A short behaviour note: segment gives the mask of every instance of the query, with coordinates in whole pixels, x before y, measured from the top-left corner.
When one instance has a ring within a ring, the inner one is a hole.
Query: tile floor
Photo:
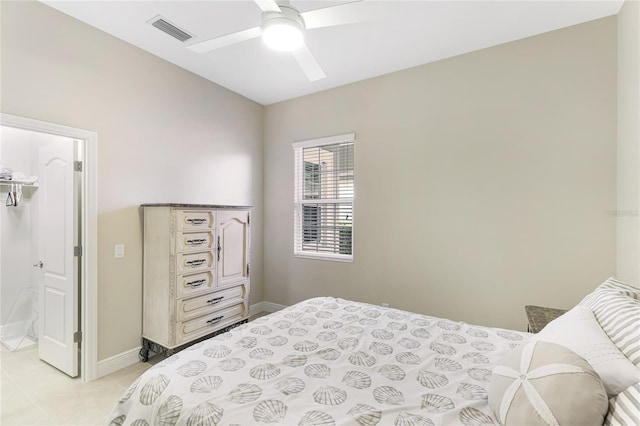
[[[84,382],[80,379],[73,379],[38,359],[37,347],[15,352],[8,351],[5,347],[0,347],[1,376],[0,381],[0,424],[4,426],[17,425],[104,425],[113,407],[126,389],[139,375],[153,365],[153,358],[147,363],[138,363],[91,382]]]
[[[73,379],[38,359],[37,347],[15,352],[10,351],[0,344],[0,426],[19,425],[77,425],[88,426],[105,424],[112,409],[125,390],[141,374],[163,358],[159,356],[153,357],[146,363],[138,363],[91,382],[84,382],[80,379]],[[260,313],[250,319],[252,320],[267,313]]]

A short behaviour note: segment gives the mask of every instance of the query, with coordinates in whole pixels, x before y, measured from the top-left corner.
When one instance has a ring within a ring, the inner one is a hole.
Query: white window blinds
[[[294,255],[345,261],[351,261],[353,257],[353,211],[354,189],[354,152],[355,134],[349,134],[294,143],[295,159],[295,188],[294,201],[295,205],[294,218]]]

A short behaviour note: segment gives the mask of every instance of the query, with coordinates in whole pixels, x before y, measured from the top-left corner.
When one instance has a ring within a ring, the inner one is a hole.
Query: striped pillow
[[[604,426],[623,426],[636,425],[640,424],[640,383],[637,383],[624,391],[615,397],[610,399],[609,406],[609,411],[604,423]]]
[[[611,290],[623,293],[632,298],[636,299],[640,299],[640,288],[632,286],[623,282],[619,281],[612,277],[610,277],[604,282],[599,286],[598,286],[596,290],[605,289]]]
[[[619,289],[607,288],[600,286],[581,301],[580,305],[589,307],[593,312],[599,324],[618,349],[636,366],[640,368],[640,300],[629,296],[627,291],[619,291]]]

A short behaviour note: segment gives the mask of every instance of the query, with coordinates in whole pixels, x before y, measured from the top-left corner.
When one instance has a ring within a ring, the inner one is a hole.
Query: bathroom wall
[[[0,322],[4,325],[8,321],[11,307],[21,290],[29,286],[32,281],[32,251],[31,230],[32,226],[31,217],[31,211],[33,196],[38,190],[24,189],[23,198],[17,207],[5,207],[9,187],[3,185],[1,189],[0,202],[0,239],[1,243],[0,260],[0,291],[1,301]],[[0,140],[0,162],[5,167],[31,175],[35,174],[32,169],[31,154],[30,156],[32,132],[2,126]],[[11,320],[24,320],[28,318],[29,312],[19,312],[18,317]]]
[[[22,290],[30,286],[39,287],[41,269],[33,268],[33,264],[39,261],[38,248],[39,233],[38,198],[38,188],[23,187],[23,196],[18,206],[12,207],[5,207],[9,187],[2,185],[0,195],[0,325],[31,319],[33,315],[31,305],[27,304],[16,305],[17,309],[11,312],[11,308]],[[68,138],[50,135],[4,126],[0,126],[0,164],[29,176],[38,174],[38,153],[41,147],[55,143],[70,143]]]

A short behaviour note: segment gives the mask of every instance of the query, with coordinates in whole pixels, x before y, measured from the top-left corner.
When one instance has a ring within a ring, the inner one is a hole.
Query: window
[[[320,208],[317,206],[307,204],[302,206],[302,221],[303,243],[319,242],[320,216]],[[304,161],[304,193],[307,199],[320,199],[320,165],[309,161]]]
[[[294,243],[294,256],[309,257],[343,261],[353,261],[353,231],[354,167],[354,152],[355,134],[347,134],[325,138],[294,143],[295,159],[295,187],[294,202],[295,206]]]

